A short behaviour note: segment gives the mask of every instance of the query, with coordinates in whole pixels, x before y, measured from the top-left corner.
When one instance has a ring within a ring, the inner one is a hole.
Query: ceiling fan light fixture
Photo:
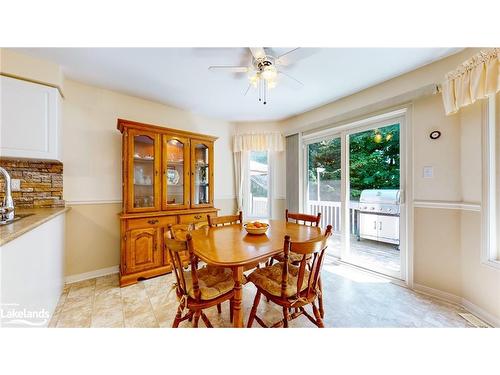
[[[258,84],[260,79],[259,74],[258,72],[252,71],[251,75],[250,73],[249,76],[249,82],[253,87],[257,87]]]
[[[272,89],[276,87],[277,85],[277,81],[275,80],[268,80],[267,83],[267,87],[270,89]]]
[[[272,65],[264,67],[261,74],[263,79],[264,79],[267,81],[274,81],[276,78],[278,73],[276,67]]]

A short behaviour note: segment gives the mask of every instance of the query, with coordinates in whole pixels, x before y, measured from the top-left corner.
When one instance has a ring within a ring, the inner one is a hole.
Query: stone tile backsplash
[[[18,208],[62,207],[66,204],[63,199],[63,164],[59,162],[32,160],[21,160],[0,158],[0,165],[8,171],[12,179],[21,179],[20,184],[21,190],[12,192],[15,205]],[[0,197],[3,201],[5,183],[4,179],[0,177]]]

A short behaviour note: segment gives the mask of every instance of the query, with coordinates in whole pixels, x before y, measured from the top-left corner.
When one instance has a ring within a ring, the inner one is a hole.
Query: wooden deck
[[[393,273],[400,273],[400,251],[398,250],[396,245],[375,241],[363,239],[358,241],[355,236],[351,236],[350,246],[351,248],[351,254],[356,261],[356,263],[367,269],[380,270],[387,270]],[[341,238],[340,234],[335,234],[332,236],[331,243],[332,250],[328,254],[339,257],[340,253],[341,243]]]

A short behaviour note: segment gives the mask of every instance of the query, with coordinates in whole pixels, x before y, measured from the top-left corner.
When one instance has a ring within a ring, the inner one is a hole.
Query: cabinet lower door
[[[133,273],[161,266],[163,261],[162,256],[159,229],[151,228],[146,229],[140,229],[130,230],[127,235],[126,246],[126,273]]]
[[[400,235],[399,230],[399,217],[395,216],[387,216],[379,215],[379,229],[378,233],[379,241],[387,242],[392,243],[399,244],[399,239]]]
[[[361,238],[377,240],[378,234],[378,215],[374,214],[361,213],[360,215],[359,234]]]

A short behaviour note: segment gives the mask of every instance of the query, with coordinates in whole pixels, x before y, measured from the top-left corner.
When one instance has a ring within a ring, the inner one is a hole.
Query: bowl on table
[[[265,233],[269,227],[269,224],[265,223],[257,222],[250,222],[243,225],[245,229],[249,234],[256,235],[265,234]]]

